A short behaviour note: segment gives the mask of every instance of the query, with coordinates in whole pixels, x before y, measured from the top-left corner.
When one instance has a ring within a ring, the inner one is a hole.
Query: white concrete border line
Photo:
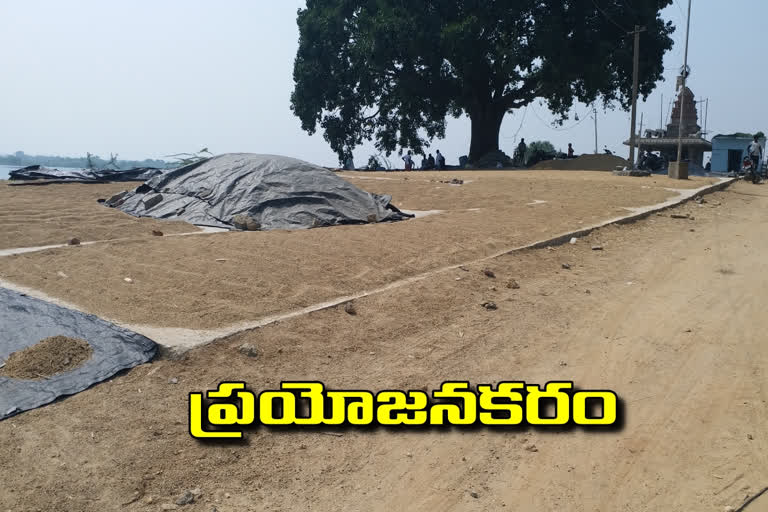
[[[129,238],[122,238],[82,242],[77,245],[61,244],[42,246],[20,248],[0,249],[0,257],[4,257],[21,254],[44,251],[50,249],[55,249],[59,248],[85,246],[106,243],[143,240],[146,238],[133,237]],[[203,226],[198,226],[201,231],[180,233],[162,235],[165,237],[171,237],[190,236],[225,232],[229,232],[230,230],[219,228]]]
[[[199,330],[128,324],[105,318],[105,320],[148,337],[159,345],[161,355],[174,358],[190,349],[208,344],[244,331],[256,329],[311,313],[335,307],[354,300],[377,294],[419,282],[435,275],[469,265],[480,263],[520,251],[568,244],[573,237],[581,238],[596,230],[610,225],[631,223],[656,213],[682,204],[698,196],[709,194],[724,189],[736,180],[722,177],[718,183],[694,189],[681,190],[672,188],[680,195],[662,203],[645,207],[633,208],[630,214],[612,219],[587,227],[557,235],[553,237],[510,249],[503,250],[476,260],[443,267],[414,276],[389,283],[383,286],[340,297],[288,312],[275,314],[253,321],[244,322],[213,330]],[[78,307],[39,291],[0,279],[0,286],[71,309],[81,311]]]

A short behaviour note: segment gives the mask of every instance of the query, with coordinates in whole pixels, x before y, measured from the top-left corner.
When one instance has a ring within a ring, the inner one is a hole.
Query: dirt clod
[[[506,285],[508,289],[520,289],[520,284],[515,280],[510,280]]]
[[[488,301],[489,302],[484,302],[481,306],[490,311],[494,311],[498,309],[498,307],[496,304],[496,303]]]
[[[357,311],[353,302],[347,302],[344,307],[344,311],[348,314],[353,316],[357,315]]]
[[[250,343],[247,343],[240,346],[239,349],[240,353],[250,358],[256,358],[259,356],[259,352],[256,346]]]
[[[164,234],[162,231],[157,230],[153,230],[152,233],[153,236],[161,237],[165,235]]]
[[[46,378],[75,369],[90,358],[93,351],[89,344],[83,340],[61,336],[54,336],[43,340],[28,348],[12,353],[7,360],[4,367],[0,369],[0,375],[11,378],[27,380],[36,380]]]
[[[80,245],[81,243],[80,239],[76,238],[73,238],[69,240],[68,245],[75,246]]]
[[[491,270],[487,268],[483,270],[483,273],[486,277],[491,278],[496,278],[496,277],[495,273]]]
[[[195,499],[195,495],[190,491],[187,491],[175,501],[176,505],[185,506],[194,503]]]

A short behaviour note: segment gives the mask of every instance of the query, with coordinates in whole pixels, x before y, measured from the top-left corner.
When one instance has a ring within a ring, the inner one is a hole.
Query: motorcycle
[[[656,172],[667,167],[667,163],[664,158],[654,153],[646,152],[640,158],[638,165],[638,169],[642,170],[646,170]]]
[[[755,167],[750,157],[745,157],[742,164],[741,174],[743,174],[745,180],[751,180],[753,184],[757,184],[761,182],[760,170]]]

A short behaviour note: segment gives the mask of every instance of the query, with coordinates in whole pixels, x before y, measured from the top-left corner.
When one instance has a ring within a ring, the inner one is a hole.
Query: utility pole
[[[647,29],[635,24],[634,31],[629,33],[634,35],[634,51],[633,74],[632,108],[631,121],[630,150],[629,163],[630,161],[630,169],[635,169],[635,164],[636,118],[639,75],[639,56],[640,34]]]
[[[595,124],[595,154],[598,154],[598,126],[597,111],[595,106],[593,102],[593,116]]]
[[[662,93],[661,97],[660,112],[660,126],[659,131],[663,130],[663,122],[664,120],[663,111],[664,97]]]
[[[704,129],[705,139],[708,134],[707,126],[708,116],[708,110],[709,98],[706,99],[705,110],[705,125]]]
[[[685,98],[686,86],[688,71],[688,52],[690,25],[691,7],[691,0],[688,0],[688,7],[684,64],[682,72],[682,89],[680,97],[680,116],[678,140],[678,149],[675,173],[670,173],[670,178],[681,179],[688,179],[688,171],[687,166],[682,167],[682,149],[683,127],[683,122],[685,106]]]

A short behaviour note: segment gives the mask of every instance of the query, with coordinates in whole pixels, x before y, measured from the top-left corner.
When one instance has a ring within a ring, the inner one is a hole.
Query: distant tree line
[[[105,159],[97,155],[90,154],[82,157],[68,157],[44,155],[28,155],[21,151],[18,151],[11,155],[0,155],[0,165],[4,165],[24,167],[32,165],[42,165],[48,167],[56,167],[87,168],[92,167],[96,168],[117,167],[121,169],[127,169],[143,167],[165,168],[169,162],[157,159],[133,160]]]

